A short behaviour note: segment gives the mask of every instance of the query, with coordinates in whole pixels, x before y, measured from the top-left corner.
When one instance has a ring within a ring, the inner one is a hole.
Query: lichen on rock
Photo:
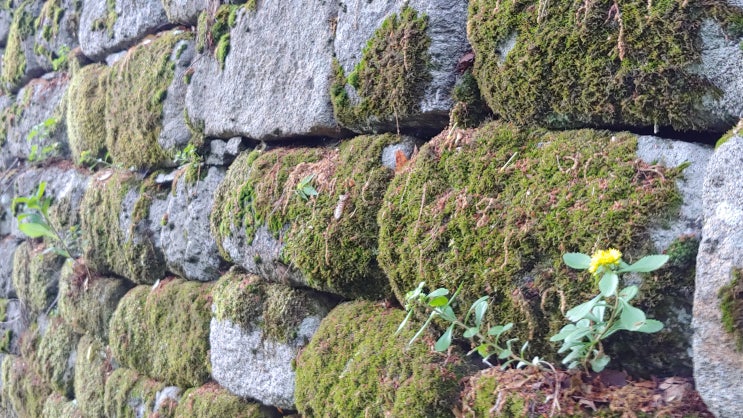
[[[163,382],[185,388],[199,386],[209,379],[210,368],[208,352],[209,348],[209,326],[211,318],[211,300],[210,293],[211,285],[185,281],[178,279],[167,279],[160,282],[154,289],[150,286],[139,286],[129,291],[120,302],[110,322],[109,342],[114,356],[122,365]]]
[[[409,327],[398,335],[394,334],[405,315],[402,310],[386,309],[370,302],[360,301],[339,305],[323,321],[311,342],[303,351],[297,360],[296,406],[300,413],[306,416],[389,416],[428,417],[449,416],[460,389],[459,382],[462,377],[472,371],[460,351],[455,349],[449,354],[432,352],[427,344],[419,342],[408,347],[407,343],[416,331]],[[432,336],[424,335],[423,340],[433,343]]]

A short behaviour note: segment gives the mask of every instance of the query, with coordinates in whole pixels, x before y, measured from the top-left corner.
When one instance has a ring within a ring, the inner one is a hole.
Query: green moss
[[[45,400],[42,412],[44,418],[82,418],[83,416],[76,402],[56,393],[53,393]]]
[[[496,323],[515,322],[516,337],[531,341],[534,353],[540,355],[554,351],[545,338],[565,324],[560,305],[573,306],[595,293],[592,279],[565,268],[560,257],[567,252],[592,253],[595,249],[613,247],[622,249],[630,258],[634,250],[643,255],[648,252],[645,227],[677,206],[680,199],[673,180],[678,170],[651,169],[636,158],[636,136],[629,134],[587,130],[562,132],[520,131],[508,125],[489,124],[476,131],[457,130],[439,135],[426,145],[404,171],[396,176],[388,189],[380,213],[379,262],[387,274],[398,300],[403,301],[405,293],[424,280],[430,288],[443,287],[454,289],[463,284],[460,300],[471,302],[484,295],[490,295],[493,301],[489,318]]]
[[[70,398],[74,397],[74,358],[79,337],[60,317],[52,319],[45,333],[40,340],[34,363],[37,373],[45,379],[56,392]]]
[[[10,355],[6,355],[3,360],[2,365],[2,397],[4,401],[9,403],[13,410],[21,417],[41,417],[46,399],[52,392],[43,379],[33,371],[28,361],[21,357]]]
[[[419,343],[406,348],[407,343],[416,331],[410,327],[395,336],[395,332],[405,313],[400,310],[385,309],[369,302],[353,302],[339,305],[324,319],[311,341],[297,360],[297,370],[295,400],[299,412],[304,416],[380,416],[431,417],[452,416],[452,408],[459,393],[459,380],[469,371],[458,349],[446,354],[433,352],[427,344]],[[423,341],[434,342],[427,334]]]
[[[205,11],[200,14],[197,25],[197,41],[196,48],[198,52],[203,52],[208,49],[212,52],[223,70],[226,58],[230,49],[230,31],[236,24],[237,13],[245,5],[221,5],[213,16],[209,15],[208,11]]]
[[[105,78],[105,86],[106,102],[105,107],[106,145],[115,163],[119,163],[125,167],[150,168],[171,164],[172,156],[158,144],[158,138],[162,129],[162,118],[164,93],[173,80],[175,65],[171,58],[172,52],[180,40],[189,39],[192,35],[188,32],[172,31],[158,37],[150,44],[141,44],[131,49],[125,58],[117,62],[110,70]]]
[[[88,278],[84,270],[75,272],[71,266],[66,266],[60,279],[59,300],[59,307],[60,313],[76,332],[82,334],[87,333],[106,342],[108,338],[109,326],[109,321],[115,310],[119,301],[132,285],[121,279],[100,277],[95,276]]]
[[[689,65],[700,60],[699,28],[702,20],[719,14],[740,15],[722,2],[703,3],[626,1],[621,3],[605,0],[578,5],[571,1],[544,2],[528,1],[503,3],[497,0],[471,1],[467,34],[476,54],[474,73],[486,101],[498,117],[522,125],[533,124],[560,129],[584,126],[669,126],[681,130],[703,130],[710,127],[698,108],[704,96],[716,96],[721,93],[704,78],[686,71]],[[516,41],[513,50],[502,50],[514,36]]]
[[[134,282],[151,284],[165,275],[165,264],[163,256],[150,239],[133,239],[133,235],[141,223],[148,221],[140,216],[146,212],[151,201],[149,195],[159,192],[154,188],[146,188],[142,193],[137,193],[143,183],[136,179],[135,175],[129,172],[121,172],[107,171],[87,189],[81,204],[81,229],[84,257],[90,268],[102,274],[116,274],[125,277]],[[132,217],[128,230],[121,230],[120,216],[126,196],[134,201],[136,210]]]
[[[263,330],[264,338],[286,343],[296,338],[299,327],[303,320],[310,315],[323,316],[327,311],[310,297],[306,291],[291,288],[281,284],[267,283],[257,276],[245,274],[236,269],[232,269],[229,273],[223,276],[214,286],[212,293],[214,312],[215,318],[220,321],[228,320],[247,330],[251,330],[257,327]]]
[[[133,418],[141,416],[140,410],[149,415],[153,410],[155,403],[157,392],[165,388],[166,384],[155,381],[139,374],[134,370],[123,368],[118,368],[106,379],[104,399],[104,416],[122,418]]]
[[[46,0],[42,7],[40,12],[34,23],[34,27],[36,32],[40,31],[42,39],[46,41],[51,42],[59,33],[61,19],[64,14],[61,0]]]
[[[209,383],[198,388],[189,389],[184,394],[175,411],[175,418],[188,418],[192,417],[209,418],[220,418],[224,417],[245,418],[254,418],[275,417],[279,414],[259,404],[246,401],[232,394],[215,383]]]
[[[211,315],[211,285],[174,279],[165,279],[154,289],[149,286],[140,286],[133,289],[122,299],[110,322],[109,342],[115,358],[125,366],[164,382],[182,387],[196,387],[208,381],[210,371],[209,354],[209,330]]]
[[[106,0],[106,15],[97,19],[95,19],[92,23],[91,31],[101,31],[105,29],[109,37],[113,37],[115,24],[118,18],[118,14],[116,12],[116,0]]]
[[[13,332],[11,329],[7,329],[3,334],[2,338],[0,338],[0,352],[5,353],[10,353],[11,351],[11,345],[13,336]]]
[[[250,243],[258,228],[264,226],[286,245],[281,256],[286,263],[300,270],[312,288],[338,294],[350,298],[382,298],[390,295],[388,285],[376,262],[377,232],[376,216],[384,191],[394,175],[393,171],[381,165],[382,148],[401,140],[393,135],[363,136],[344,142],[335,150],[313,148],[275,149],[264,153],[243,155],[234,162],[216,193],[210,221],[219,246],[223,238],[243,229]],[[311,175],[310,185],[318,191],[318,195],[305,201],[295,192],[300,181]]]
[[[338,62],[334,62],[335,77],[331,85],[331,97],[336,118],[341,124],[351,127],[366,126],[373,121],[377,122],[396,123],[401,119],[418,111],[420,101],[425,90],[425,86],[430,80],[428,49],[431,41],[426,32],[428,25],[428,18],[408,6],[404,6],[399,13],[390,15],[367,43],[363,50],[361,59],[347,78]],[[354,88],[359,99],[358,103],[352,102],[347,91],[349,87]]]
[[[14,89],[21,82],[26,71],[27,66],[27,62],[23,46],[23,42],[34,34],[34,17],[31,8],[33,5],[33,0],[26,0],[19,5],[14,12],[3,57],[0,79],[5,88]]]
[[[103,158],[106,152],[105,143],[105,132],[106,128],[105,119],[105,87],[104,82],[109,67],[98,64],[86,66],[74,72],[69,84],[67,92],[67,108],[66,121],[70,147],[73,159],[79,164],[82,152],[89,152],[92,158]]]
[[[7,321],[7,310],[9,302],[9,300],[4,298],[0,298],[0,322],[4,322]]]
[[[77,347],[77,356],[75,364],[74,389],[76,401],[84,417],[99,417],[104,416],[104,399],[106,379],[113,369],[114,361],[110,349],[99,340],[84,334]]]
[[[31,313],[41,313],[49,307],[57,294],[59,273],[66,259],[52,252],[45,252],[45,246],[34,246],[29,241],[25,241],[15,250],[13,261],[13,284],[20,298]]]
[[[490,114],[488,107],[482,98],[480,92],[477,82],[469,70],[462,75],[460,82],[453,88],[452,97],[455,102],[450,114],[450,125],[462,128],[467,128],[476,127],[488,118]]]
[[[740,279],[742,274],[740,269],[734,269],[732,272],[733,279],[729,284],[721,288],[719,292],[720,304],[720,309],[722,313],[722,327],[733,337],[738,351],[743,351],[743,280]]]

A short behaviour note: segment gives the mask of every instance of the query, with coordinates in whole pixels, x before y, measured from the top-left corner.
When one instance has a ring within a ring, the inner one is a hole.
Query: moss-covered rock
[[[699,29],[703,19],[719,17],[727,21],[739,13],[719,1],[708,3],[624,1],[620,3],[609,0],[580,4],[569,1],[546,2],[528,1],[503,3],[497,0],[471,1],[467,33],[476,55],[474,73],[486,101],[498,117],[520,124],[535,124],[552,128],[628,126],[669,126],[681,130],[702,130],[714,127],[701,110],[702,99],[716,96],[720,93],[709,81],[689,70],[690,64],[700,61]]]
[[[18,416],[25,417],[41,417],[46,399],[52,392],[51,388],[47,385],[43,378],[37,375],[27,360],[22,357],[11,355],[6,355],[3,360],[2,365],[2,393],[3,401],[9,403]]]
[[[192,417],[211,418],[231,417],[238,418],[258,418],[279,417],[278,412],[274,410],[256,403],[246,401],[232,394],[215,383],[209,383],[201,387],[190,389],[185,392],[175,411],[174,418],[188,418]]]
[[[733,278],[729,284],[721,288],[719,292],[720,304],[720,308],[722,315],[722,324],[724,329],[734,337],[736,347],[739,351],[743,351],[743,281],[741,277],[743,273],[740,269],[734,269],[732,274]]]
[[[148,168],[172,165],[172,151],[163,149],[158,140],[162,129],[163,105],[167,95],[168,88],[173,81],[176,65],[172,58],[174,50],[180,41],[192,39],[190,32],[172,31],[159,36],[149,43],[143,43],[129,50],[125,57],[112,66],[105,79],[106,90],[105,123],[106,146],[114,162],[126,167]]]
[[[45,252],[46,248],[42,245],[36,245],[26,241],[17,248],[13,258],[13,283],[19,297],[31,313],[40,313],[46,310],[54,300],[57,293],[60,271],[66,259],[53,252]]]
[[[369,302],[352,302],[338,306],[325,319],[310,343],[297,360],[296,404],[300,413],[306,416],[383,416],[428,417],[454,416],[452,410],[459,392],[459,380],[470,370],[458,349],[446,354],[433,352],[426,343],[421,342],[405,348],[416,330],[409,328],[395,336],[398,326],[405,316],[402,310],[387,309]],[[422,341],[433,343],[431,336],[425,336]]]
[[[157,393],[165,388],[165,384],[148,378],[131,369],[119,368],[114,371],[106,381],[105,388],[104,402],[105,408],[104,417],[131,418],[145,416],[152,416],[156,403]],[[163,418],[172,417],[172,411],[167,408],[159,411],[159,415],[155,415]]]
[[[515,322],[521,340],[531,340],[534,353],[540,356],[552,351],[544,337],[559,330],[564,323],[561,307],[576,305],[596,293],[589,276],[569,271],[562,263],[561,254],[578,251],[588,253],[611,246],[622,249],[631,261],[633,250],[644,255],[654,249],[645,237],[645,227],[661,214],[668,213],[679,202],[673,178],[678,171],[645,164],[635,157],[636,136],[628,134],[586,130],[561,132],[521,131],[507,125],[490,124],[476,131],[454,131],[435,137],[391,183],[380,211],[380,264],[386,271],[398,300],[403,301],[405,293],[424,280],[431,288],[445,287],[453,290],[462,285],[461,299],[469,303],[484,295],[491,295],[492,304],[489,318],[497,323]]]
[[[167,279],[160,282],[154,289],[150,286],[139,286],[131,290],[121,301],[110,322],[109,343],[115,358],[123,365],[166,383],[186,388],[199,386],[208,380],[210,371],[208,351],[209,347],[209,328],[211,317],[211,285],[185,281],[178,279]]]
[[[116,172],[109,170],[99,174],[87,190],[81,205],[81,229],[84,257],[90,268],[102,274],[114,274],[122,276],[134,282],[151,284],[165,276],[165,263],[162,253],[155,245],[149,229],[147,216],[153,195],[162,192],[150,181],[141,182],[132,172]]]
[[[87,333],[106,342],[108,337],[110,319],[116,309],[119,301],[131,287],[130,283],[122,279],[101,277],[96,276],[88,277],[84,268],[73,269],[70,264],[63,269],[60,280],[59,307],[60,313],[76,332],[80,334]]]
[[[0,82],[5,90],[16,91],[29,79],[38,73],[35,61],[29,65],[28,60],[33,58],[32,54],[33,36],[35,32],[34,22],[39,9],[40,3],[33,0],[26,0],[17,5],[15,9],[3,55],[0,73]],[[29,70],[33,70],[33,74],[29,74]]]
[[[207,50],[211,52],[220,64],[221,69],[224,69],[225,61],[230,49],[230,30],[235,26],[237,14],[240,10],[247,7],[245,4],[238,5],[226,4],[220,6],[212,16],[210,11],[204,11],[199,15],[197,27],[196,46],[197,52],[202,53]]]
[[[82,415],[87,418],[95,418],[104,416],[104,404],[105,386],[107,378],[113,369],[113,359],[110,349],[96,338],[84,334],[77,345],[77,356],[75,366],[74,389],[76,401]]]
[[[358,137],[343,143],[336,149],[306,148],[279,148],[267,152],[242,155],[234,162],[216,193],[210,222],[221,252],[251,271],[273,280],[291,280],[299,275],[297,281],[315,289],[331,292],[350,298],[381,298],[389,295],[389,287],[376,262],[377,234],[376,216],[382,195],[394,173],[381,164],[382,149],[401,140],[393,135]],[[273,238],[274,243],[265,244]]]
[[[473,128],[479,125],[492,115],[487,105],[482,97],[476,80],[472,74],[468,69],[462,76],[460,81],[454,88],[452,92],[452,96],[454,104],[450,113],[450,125],[462,128]]]
[[[83,153],[94,159],[104,157],[106,152],[106,125],[105,121],[106,89],[105,79],[108,72],[108,67],[97,64],[86,66],[78,70],[74,71],[68,87],[67,96],[66,116],[67,130],[72,158],[79,163],[83,161]]]
[[[69,399],[57,393],[53,393],[45,400],[42,412],[42,416],[46,418],[82,418],[83,416],[76,402]]]
[[[338,62],[334,63],[335,77],[331,86],[331,96],[336,118],[342,125],[358,131],[370,131],[372,126],[379,127],[394,128],[400,121],[419,111],[420,102],[425,92],[425,85],[432,80],[429,68],[429,49],[431,40],[427,33],[428,17],[405,5],[399,14],[393,14],[386,18],[380,27],[368,42],[362,53],[361,59],[350,74],[346,75]]]
[[[38,375],[42,376],[56,392],[70,398],[74,398],[74,369],[78,343],[80,336],[74,332],[70,326],[66,324],[61,317],[56,317],[50,321],[44,334],[40,340],[33,364]]]

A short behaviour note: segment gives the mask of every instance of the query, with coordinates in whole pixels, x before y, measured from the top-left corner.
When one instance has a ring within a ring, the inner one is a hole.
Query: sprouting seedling
[[[315,175],[314,173],[308,175],[298,182],[296,187],[295,192],[300,198],[306,201],[311,197],[318,196],[318,191],[309,183],[314,179]]]

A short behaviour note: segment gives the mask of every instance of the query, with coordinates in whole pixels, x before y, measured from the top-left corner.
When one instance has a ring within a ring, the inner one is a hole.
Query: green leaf
[[[491,354],[488,352],[488,348],[487,344],[480,344],[476,349],[479,355],[484,358],[486,358]]]
[[[447,305],[448,301],[449,301],[447,297],[445,296],[439,296],[433,298],[429,300],[428,305],[431,307],[441,307]]]
[[[639,260],[635,263],[623,269],[621,269],[617,272],[650,272],[656,270],[664,265],[668,261],[669,257],[668,255],[649,255],[651,256],[646,256]]]
[[[413,290],[406,293],[405,299],[408,300],[416,299],[422,292],[424,285],[425,287],[425,282],[420,282],[416,289]]]
[[[611,271],[604,274],[599,282],[599,288],[601,295],[605,297],[609,297],[615,294],[619,282],[618,275]]]
[[[563,255],[563,260],[566,265],[574,269],[581,270],[589,269],[590,265],[591,257],[585,254],[581,253],[567,253]]]
[[[644,324],[634,331],[645,333],[654,333],[660,331],[665,326],[662,322],[655,320],[651,319],[647,319]]]
[[[44,181],[39,183],[37,191],[37,197],[40,201],[43,198],[45,191],[47,183],[47,182]]]
[[[463,337],[468,339],[473,337],[474,336],[479,332],[479,328],[475,327],[470,327],[472,328],[468,328],[463,334]]]
[[[434,349],[440,352],[447,350],[451,344],[452,338],[453,329],[454,325],[448,327],[446,331],[441,336],[435,344]]]
[[[409,310],[406,316],[400,324],[395,333],[395,335],[398,335],[405,326],[411,317],[413,313],[413,310]]]
[[[642,327],[646,320],[646,316],[644,312],[640,309],[634,307],[620,300],[620,302],[623,306],[622,307],[622,311],[620,315],[620,323],[623,328],[631,331],[635,331]]]
[[[513,323],[508,323],[508,324],[491,327],[488,331],[488,335],[493,336],[500,335],[505,332],[509,330],[513,327]]]
[[[504,349],[500,351],[497,358],[502,360],[507,358],[511,356],[512,352],[510,349]]]
[[[621,290],[618,294],[619,299],[623,300],[624,302],[628,302],[634,298],[637,294],[639,289],[637,286],[633,285],[629,286],[628,286]]]
[[[574,324],[570,323],[570,324],[565,325],[559,332],[551,337],[550,337],[549,341],[554,342],[563,340],[566,336],[567,336],[576,328]]]
[[[591,360],[590,363],[592,370],[597,373],[601,372],[607,366],[611,359],[608,355],[600,354],[600,355]]]
[[[29,237],[32,238],[47,237],[56,240],[57,238],[55,234],[46,226],[41,224],[35,223],[22,223],[18,225],[19,230]]]
[[[601,298],[600,294],[595,297],[587,302],[581,304],[569,310],[565,315],[567,319],[573,322],[577,322],[588,314],[600,299]]]
[[[488,308],[488,304],[487,299],[482,300],[484,299],[481,298],[478,302],[476,307],[475,310],[475,324],[479,327],[481,323]]]
[[[451,306],[447,305],[440,308],[439,314],[441,317],[447,321],[452,322],[456,321],[457,319]]]
[[[435,298],[441,296],[445,296],[449,294],[450,293],[448,289],[444,288],[439,288],[428,294],[429,299],[430,298]]]

